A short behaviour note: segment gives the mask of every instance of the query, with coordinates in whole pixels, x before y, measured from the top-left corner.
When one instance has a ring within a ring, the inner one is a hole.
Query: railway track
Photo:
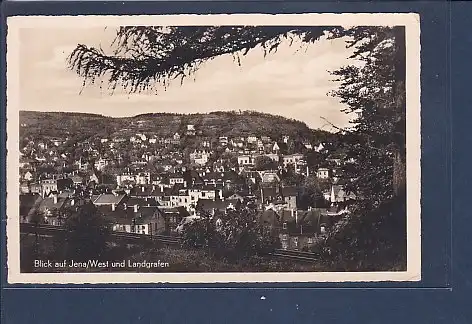
[[[163,235],[152,235],[132,233],[122,232],[112,232],[111,237],[118,240],[126,241],[132,243],[139,243],[149,241],[154,241],[168,245],[181,245],[181,240],[179,237]],[[269,256],[280,259],[291,260],[301,262],[315,262],[319,260],[319,256],[315,253],[291,250],[276,249],[272,252],[268,253]],[[53,236],[61,233],[65,233],[66,229],[58,226],[43,224],[37,226],[30,223],[20,223],[20,232],[23,234],[37,234],[44,236]]]
[[[268,254],[271,256],[282,259],[298,261],[307,262],[315,262],[319,260],[319,255],[315,253],[291,250],[276,249],[276,250]]]
[[[124,240],[130,242],[134,242],[155,241],[171,245],[176,245],[180,244],[180,239],[176,237],[163,235],[152,235],[132,233],[122,232],[112,232],[111,237],[115,239],[119,239]],[[51,236],[55,235],[59,233],[65,233],[66,229],[62,227],[52,225],[42,224],[37,226],[33,224],[27,223],[20,223],[20,232],[24,234],[33,234],[37,233],[44,236]]]

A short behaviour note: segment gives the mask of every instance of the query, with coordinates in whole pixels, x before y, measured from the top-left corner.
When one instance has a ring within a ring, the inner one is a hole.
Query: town
[[[355,194],[347,189],[346,185],[350,180],[342,177],[341,169],[343,162],[329,141],[290,135],[272,136],[245,134],[234,136],[206,136],[202,125],[184,124],[179,131],[163,136],[148,129],[142,132],[117,132],[102,136],[92,136],[79,140],[71,140],[71,136],[54,137],[47,134],[23,137],[20,146],[20,222],[29,223],[34,214],[41,214],[41,223],[62,227],[67,215],[66,210],[88,203],[95,205],[114,231],[150,235],[180,235],[186,225],[209,216],[216,222],[219,215],[251,205],[257,209],[259,222],[272,229],[280,241],[282,249],[308,251],[319,236],[323,234],[345,214],[349,212],[349,205],[357,199]],[[147,121],[137,119],[133,123],[139,126]]]

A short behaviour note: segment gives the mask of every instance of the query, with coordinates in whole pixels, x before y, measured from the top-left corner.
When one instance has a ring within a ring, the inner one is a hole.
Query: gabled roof
[[[41,200],[41,201],[39,205],[39,209],[44,212],[44,211],[49,210],[58,209],[62,209],[64,206],[67,199],[65,198],[57,198],[57,202],[55,204],[54,199],[54,197],[48,197]]]
[[[59,198],[70,198],[74,196],[75,196],[75,192],[67,190],[68,191],[64,191],[59,194],[58,195]]]
[[[103,206],[103,205],[98,207],[98,209],[108,221],[114,224],[125,225],[131,225],[133,224],[134,212],[132,209],[126,209],[118,208],[113,211],[109,206]]]
[[[173,207],[163,206],[159,206],[158,209],[163,215],[177,215],[182,217],[186,217],[190,215],[188,211],[182,206]]]
[[[151,206],[155,207],[159,206],[159,203],[153,198],[147,198],[129,197],[125,202],[127,206],[132,206],[137,205],[140,207],[144,207]]]
[[[122,194],[101,194],[94,200],[92,200],[95,205],[111,205],[113,204],[118,205],[123,199],[126,195]]]
[[[228,207],[232,206],[236,208],[238,208],[241,202],[237,199],[218,200],[204,199],[199,199],[197,203],[197,208],[202,209],[206,211],[211,210],[218,210],[223,211],[227,209]]]

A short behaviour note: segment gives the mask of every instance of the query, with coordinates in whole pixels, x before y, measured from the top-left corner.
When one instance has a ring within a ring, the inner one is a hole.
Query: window
[[[205,192],[203,192],[201,193],[202,197],[205,197]]]
[[[308,240],[308,244],[312,244],[313,242],[313,238],[309,237]]]
[[[298,246],[298,237],[294,237],[293,240],[294,246]]]
[[[287,229],[287,222],[284,222],[283,225],[283,229]]]
[[[325,233],[326,231],[326,230],[325,226],[321,226],[320,231],[321,233]]]

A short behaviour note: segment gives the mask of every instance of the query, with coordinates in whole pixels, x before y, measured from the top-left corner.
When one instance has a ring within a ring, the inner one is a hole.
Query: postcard
[[[14,16],[7,19],[7,234],[8,282],[39,284],[174,283],[231,283],[420,281],[421,277],[421,233],[420,28],[418,13],[324,14],[274,14],[118,16]]]

